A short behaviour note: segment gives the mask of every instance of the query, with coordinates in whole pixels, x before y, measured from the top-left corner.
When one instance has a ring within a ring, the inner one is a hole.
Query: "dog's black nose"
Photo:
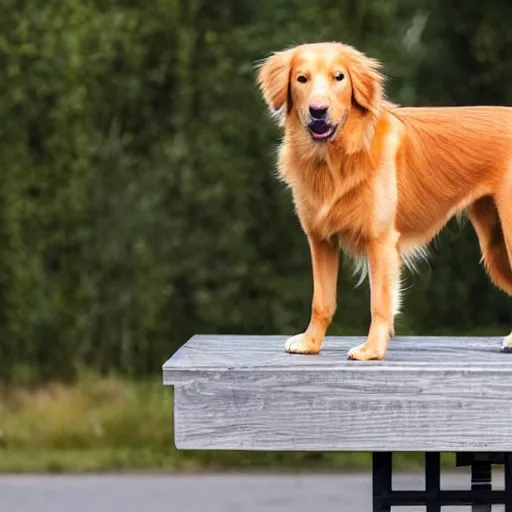
[[[327,112],[328,108],[326,106],[322,105],[314,104],[309,107],[309,111],[312,119],[317,120],[321,120],[325,119]]]

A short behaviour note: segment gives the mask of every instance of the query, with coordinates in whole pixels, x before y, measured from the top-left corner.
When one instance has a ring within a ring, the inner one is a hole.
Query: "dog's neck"
[[[354,155],[360,152],[366,152],[370,149],[375,133],[376,126],[379,120],[380,114],[376,115],[372,113],[353,108],[345,124],[341,130],[336,140],[332,141],[337,147],[338,152],[341,148],[346,155]]]

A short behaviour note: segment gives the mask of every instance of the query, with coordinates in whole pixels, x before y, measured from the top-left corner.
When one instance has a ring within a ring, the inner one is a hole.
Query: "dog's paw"
[[[512,353],[512,334],[508,335],[503,341],[501,348],[501,352],[508,353]]]
[[[316,344],[312,338],[305,333],[301,333],[290,338],[286,341],[285,348],[286,352],[290,353],[303,354],[317,354],[320,352],[320,348],[319,344]]]
[[[354,347],[349,351],[348,355],[348,359],[353,360],[365,361],[372,360],[379,360],[383,359],[385,354],[378,350],[374,347],[366,342],[358,346]]]

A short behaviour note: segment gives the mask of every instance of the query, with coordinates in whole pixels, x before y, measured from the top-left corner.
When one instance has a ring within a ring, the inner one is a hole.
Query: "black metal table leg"
[[[440,493],[441,487],[440,464],[440,453],[425,453],[425,486],[427,495],[426,512],[441,512],[441,502]]]
[[[505,512],[512,512],[512,453],[506,453],[504,462],[505,482]]]
[[[484,456],[479,460],[478,454],[475,454],[473,462],[471,466],[471,491],[492,491],[492,468],[490,458]],[[472,512],[492,512],[492,505],[481,502],[475,499],[475,500],[472,506]]]
[[[373,512],[391,512],[391,507],[390,500],[392,488],[392,452],[375,452],[373,455],[373,480],[372,484],[373,488]]]
[[[457,467],[466,466],[471,466],[471,490],[441,490],[440,453],[425,453],[425,490],[392,490],[392,452],[378,452],[373,454],[373,512],[390,512],[392,506],[415,506],[426,507],[427,512],[440,512],[443,506],[455,506],[460,505],[471,506],[473,512],[491,512],[493,505],[505,504],[505,512],[512,512],[512,453],[478,453],[467,452],[457,453],[456,462]],[[505,477],[505,490],[492,490],[492,465],[504,465]]]

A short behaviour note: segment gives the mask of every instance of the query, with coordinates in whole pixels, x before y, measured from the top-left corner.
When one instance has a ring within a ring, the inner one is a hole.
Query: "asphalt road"
[[[225,475],[133,475],[48,476],[0,476],[0,512],[7,512],[219,512],[371,512],[371,483],[369,475]],[[401,475],[394,483],[395,488],[423,488],[422,475]],[[469,474],[451,475],[441,483],[444,488],[460,489],[469,488]],[[421,507],[397,509],[401,512],[421,511]],[[444,512],[468,510],[463,508],[443,508]],[[495,480],[498,489],[503,483],[498,474]],[[492,512],[503,511],[503,507],[495,507]]]

